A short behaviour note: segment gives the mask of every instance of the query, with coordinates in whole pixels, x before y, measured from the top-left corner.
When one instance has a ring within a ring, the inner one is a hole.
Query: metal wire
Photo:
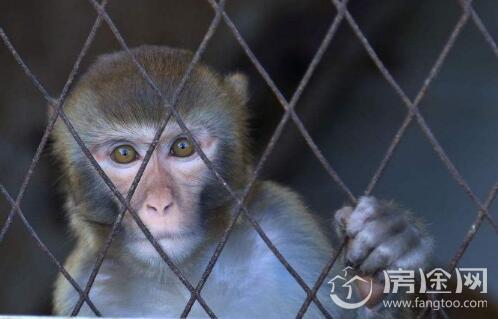
[[[498,192],[498,181],[491,189],[485,202],[481,202],[449,158],[423,117],[418,108],[430,85],[439,72],[462,30],[470,18],[498,58],[498,47],[480,17],[472,7],[472,0],[458,0],[463,12],[414,100],[410,100],[379,57],[347,9],[348,0],[330,0],[338,11],[289,102],[285,97],[250,48],[224,9],[225,0],[207,0],[214,10],[215,15],[172,97],[167,99],[133,55],[105,8],[108,1],[104,0],[99,4],[96,0],[88,0],[97,12],[97,17],[58,98],[54,100],[18,53],[4,30],[0,26],[0,37],[17,62],[54,111],[51,116],[15,200],[0,183],[0,191],[12,207],[4,224],[0,230],[0,243],[3,239],[17,214],[42,251],[47,255],[80,296],[72,312],[75,317],[85,302],[97,317],[103,315],[95,306],[89,296],[93,284],[124,218],[128,211],[139,227],[164,261],[190,292],[191,296],[180,317],[187,317],[196,299],[211,318],[217,317],[201,296],[201,292],[219,257],[237,221],[241,215],[247,219],[267,246],[306,293],[306,297],[296,317],[302,319],[312,301],[327,319],[332,317],[317,298],[316,294],[344,247],[346,242],[341,243],[322,270],[312,289],[286,260],[245,206],[245,201],[266,161],[273,150],[287,122],[292,120],[316,157],[329,176],[342,190],[348,200],[356,204],[356,198],[325,157],[294,110],[301,96],[341,23],[346,21],[382,75],[397,94],[408,110],[407,114],[365,190],[365,194],[371,194],[384,172],[410,124],[415,120],[450,175],[460,186],[478,209],[477,215],[447,268],[453,271],[486,218],[498,233],[498,226],[488,211]],[[284,113],[254,169],[241,195],[234,191],[203,152],[176,110],[176,102],[192,72],[204,53],[210,40],[220,24],[222,20],[284,109]],[[161,124],[125,197],[118,190],[93,157],[63,110],[65,100],[77,74],[82,60],[86,54],[102,21],[106,23],[118,41],[123,50],[127,52],[139,72],[156,93],[168,114]],[[236,203],[232,220],[226,229],[197,285],[193,286],[161,247],[130,205],[130,202],[162,133],[172,116],[192,141],[198,154]],[[45,245],[24,215],[20,207],[31,178],[56,121],[60,117],[84,154],[116,198],[124,206],[112,226],[111,231],[98,255],[88,281],[83,290]]]

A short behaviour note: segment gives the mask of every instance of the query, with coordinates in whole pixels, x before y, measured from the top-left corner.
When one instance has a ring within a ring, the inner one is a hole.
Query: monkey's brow
[[[132,144],[145,145],[150,144],[145,141],[138,141],[140,140],[135,137],[136,138],[129,138],[122,136],[124,137],[115,137],[107,139],[104,141],[99,142],[101,143],[97,143],[97,147],[111,147],[120,145],[125,144]]]
[[[128,133],[116,133],[112,134],[106,139],[96,143],[97,147],[109,147],[114,146],[119,144],[128,143],[140,145],[150,145],[153,140],[154,135],[143,134],[143,136],[135,134],[133,134],[126,132]],[[172,142],[176,138],[182,137],[186,137],[185,133],[179,128],[177,129],[175,128],[165,132],[161,138],[159,142]],[[206,128],[200,127],[194,127],[189,130],[195,138],[197,138],[203,135],[210,134]]]

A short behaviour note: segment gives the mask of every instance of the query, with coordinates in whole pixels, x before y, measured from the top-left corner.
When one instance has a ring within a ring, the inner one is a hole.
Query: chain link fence
[[[331,4],[337,9],[337,14],[331,18],[328,29],[291,98],[287,99],[258,59],[224,8],[226,0],[206,0],[214,11],[214,16],[183,77],[171,98],[166,98],[131,53],[128,44],[106,10],[107,1],[88,0],[98,14],[59,96],[51,96],[15,48],[5,30],[0,25],[0,38],[19,65],[53,110],[36,151],[18,193],[13,197],[0,180],[0,191],[12,207],[0,231],[1,243],[16,217],[21,221],[42,250],[78,293],[80,297],[71,314],[76,316],[85,302],[97,316],[103,315],[91,300],[89,293],[126,212],[131,215],[160,256],[191,294],[180,317],[187,317],[196,300],[212,319],[217,316],[203,298],[201,292],[219,257],[238,219],[243,218],[247,219],[267,246],[307,294],[295,318],[302,318],[313,302],[327,319],[332,317],[315,295],[345,246],[343,242],[325,266],[314,285],[309,286],[278,250],[245,206],[245,201],[268,158],[274,149],[287,123],[292,121],[331,180],[342,189],[345,199],[355,204],[357,197],[344,182],[312,138],[299,116],[295,113],[295,108],[341,24],[345,24],[351,29],[383,77],[406,108],[406,114],[369,183],[364,192],[366,196],[372,193],[401,142],[409,125],[415,121],[452,178],[467,196],[476,209],[475,218],[452,259],[448,261],[447,270],[454,270],[474,238],[483,222],[489,223],[498,233],[498,226],[489,211],[498,191],[498,181],[489,191],[487,198],[483,201],[477,196],[455,166],[419,110],[419,106],[431,84],[437,75],[465,25],[472,23],[476,26],[493,52],[498,58],[498,46],[472,5],[472,1],[459,1],[462,13],[414,99],[409,98],[380,58],[358,24],[348,10],[348,1],[331,0]],[[284,112],[250,177],[249,182],[239,196],[217,171],[188,130],[176,109],[176,102],[191,74],[194,67],[200,60],[215,32],[222,23],[226,26],[283,108]],[[127,194],[123,196],[95,160],[64,112],[64,103],[80,70],[80,65],[95,38],[97,31],[104,23],[108,26],[121,46],[130,56],[138,71],[160,98],[168,112],[150,146]],[[162,249],[130,205],[130,201],[164,129],[169,120],[174,120],[192,141],[196,150],[206,165],[214,174],[236,203],[234,217],[217,246],[199,282],[190,282]],[[62,120],[89,161],[124,208],[118,216],[105,243],[101,249],[88,282],[81,287],[70,275],[33,228],[20,207],[31,179],[44,150],[56,120]],[[445,316],[444,312],[439,312],[440,316]],[[426,310],[421,315],[430,313]]]

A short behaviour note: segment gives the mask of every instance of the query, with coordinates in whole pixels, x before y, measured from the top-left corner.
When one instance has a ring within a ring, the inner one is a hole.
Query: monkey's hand
[[[381,301],[383,297],[382,290],[383,270],[403,268],[405,270],[416,270],[420,268],[424,268],[428,265],[432,248],[432,238],[424,230],[422,224],[415,220],[410,213],[397,208],[394,204],[378,200],[373,197],[362,197],[355,208],[347,206],[342,208],[335,213],[336,229],[340,237],[347,241],[344,252],[345,263],[356,269],[360,276],[365,275],[373,278],[374,286],[374,293],[368,306],[372,306]],[[365,294],[361,287],[358,287],[360,295]]]

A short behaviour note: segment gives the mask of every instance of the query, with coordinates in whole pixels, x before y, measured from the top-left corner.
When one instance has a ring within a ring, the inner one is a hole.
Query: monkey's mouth
[[[166,232],[161,232],[154,234],[153,232],[152,236],[156,241],[167,240],[180,240],[191,239],[191,238],[196,236],[196,233],[192,231],[188,232],[170,232],[164,231]],[[137,239],[140,241],[149,241],[149,238],[144,234],[139,238]]]
[[[180,261],[187,257],[193,252],[193,248],[197,246],[201,241],[202,236],[201,236],[196,232],[187,231],[185,232],[164,232],[153,236],[158,246],[171,258],[176,261]],[[126,246],[135,256],[144,260],[145,261],[150,262],[151,258],[160,258],[157,252],[157,248],[143,234],[140,237],[130,242]]]

